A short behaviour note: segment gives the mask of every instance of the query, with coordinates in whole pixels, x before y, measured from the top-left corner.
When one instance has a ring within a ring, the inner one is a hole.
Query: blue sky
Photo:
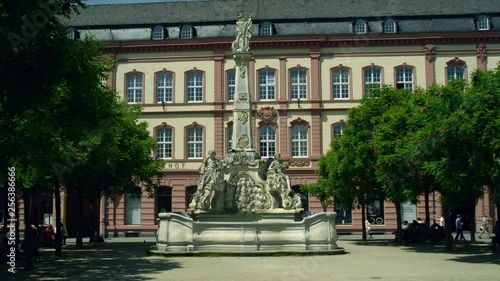
[[[114,4],[133,3],[146,3],[165,2],[177,2],[196,1],[201,1],[199,0],[83,0],[89,5],[108,4]]]

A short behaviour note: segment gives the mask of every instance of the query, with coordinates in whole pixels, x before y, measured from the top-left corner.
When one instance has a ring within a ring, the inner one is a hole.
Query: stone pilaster
[[[435,45],[429,44],[430,45],[425,45],[424,49],[425,61],[426,84],[426,87],[430,87],[436,83],[435,70],[435,56],[436,54],[435,49]]]

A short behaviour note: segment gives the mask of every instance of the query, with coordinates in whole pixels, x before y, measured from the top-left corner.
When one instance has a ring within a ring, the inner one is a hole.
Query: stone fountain
[[[302,218],[303,209],[300,197],[292,192],[289,179],[285,172],[287,166],[280,160],[279,153],[267,160],[263,160],[253,147],[251,98],[248,75],[248,63],[252,55],[249,48],[250,44],[252,19],[239,16],[237,23],[238,34],[232,45],[233,57],[236,63],[236,87],[233,110],[233,124],[232,147],[220,162],[216,157],[215,151],[210,150],[200,169],[200,180],[197,191],[189,205],[188,213],[160,213],[156,249],[151,251],[159,253],[188,252],[240,252],[287,251],[293,252],[316,251],[344,252],[336,245],[337,235],[335,224],[336,213],[332,212],[318,214]]]

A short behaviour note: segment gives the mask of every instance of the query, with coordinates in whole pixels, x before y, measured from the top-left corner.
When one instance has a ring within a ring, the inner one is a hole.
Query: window
[[[156,193],[156,205],[157,215],[158,213],[167,212],[172,212],[172,188],[167,186],[161,186],[157,188]]]
[[[391,19],[387,19],[384,23],[384,29],[383,27],[384,33],[395,33],[397,32],[397,28],[395,20]]]
[[[187,158],[190,159],[198,159],[203,157],[203,128],[194,127],[193,128],[189,128],[187,131]]]
[[[308,141],[307,128],[304,126],[299,125],[292,128],[292,157],[307,157],[308,155]]]
[[[274,156],[274,155],[276,151],[276,133],[275,129],[269,126],[266,126],[261,129],[260,130],[260,155],[263,157],[269,157]]]
[[[79,37],[79,33],[76,29],[70,28],[69,28],[66,30],[67,34],[67,38],[71,40],[79,39],[80,35]]]
[[[172,157],[172,129],[170,128],[161,128],[156,130],[156,139],[157,145],[156,158],[159,159],[171,159]]]
[[[193,37],[193,29],[191,25],[184,25],[181,27],[180,34],[180,38],[183,39],[189,39]]]
[[[368,205],[368,221],[372,224],[384,224],[384,201],[382,200],[375,200],[374,202]]]
[[[409,67],[400,67],[396,68],[396,88],[399,89],[407,89],[411,91],[413,91],[413,85],[414,81],[413,76],[413,68]]]
[[[366,21],[362,19],[358,19],[355,23],[354,30],[356,34],[366,34],[367,32],[367,26]]]
[[[294,70],[292,71],[291,72],[291,83],[290,87],[291,91],[291,99],[294,100],[303,99],[307,99],[307,72],[304,70]]]
[[[259,99],[262,100],[274,100],[275,98],[275,71],[269,70],[265,70],[267,71],[260,71],[259,74]]]
[[[464,79],[464,69],[461,67],[456,65],[452,65],[447,68],[447,74],[448,82],[449,82],[454,79]]]
[[[269,22],[263,22],[260,27],[260,33],[259,31],[260,36],[269,36],[273,35],[273,27],[271,23]]]
[[[342,205],[344,204],[339,204],[335,202],[334,205],[334,210],[337,214],[336,219],[336,225],[351,225],[352,223],[352,209],[349,207]]]
[[[451,82],[452,80],[459,79],[467,80],[467,66],[465,62],[457,57],[455,57],[455,58],[447,62],[446,65],[445,71],[446,79],[445,83],[447,84]]]
[[[187,75],[187,101],[190,102],[199,102],[203,101],[203,73],[199,72],[192,72]]]
[[[235,71],[233,70],[227,72],[227,100],[230,101],[234,101],[235,89]]]
[[[163,73],[158,73],[156,77],[156,88],[157,102],[159,103],[164,102],[171,103],[173,98],[173,74],[169,72],[165,72]]]
[[[141,197],[137,195],[127,194],[125,196],[125,221],[127,225],[140,225],[141,223]]]
[[[338,124],[333,126],[333,139],[338,138],[342,135],[345,128],[346,128],[346,124]]]
[[[349,90],[350,86],[349,77],[349,69],[342,68],[340,69],[334,69],[332,72],[333,78],[333,98],[336,99],[348,99],[349,97]]]
[[[380,88],[381,86],[382,81],[381,76],[381,68],[370,67],[364,69],[364,91],[365,95],[369,94],[369,89],[372,87],[376,87]]]
[[[233,129],[231,128],[230,127],[227,131],[227,151],[229,151],[232,147],[232,139]]]
[[[138,74],[128,74],[127,77],[127,102],[130,103],[141,103],[142,101],[143,85],[143,77],[141,73],[136,73]]]
[[[477,30],[481,31],[490,30],[490,22],[489,18],[485,15],[480,15],[477,19],[476,25]]]
[[[161,40],[165,38],[165,30],[163,26],[159,25],[158,25],[154,27],[152,31],[152,39],[155,40]]]

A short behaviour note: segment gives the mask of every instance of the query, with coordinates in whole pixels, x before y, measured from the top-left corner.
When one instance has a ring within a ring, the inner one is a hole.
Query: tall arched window
[[[462,60],[457,57],[454,58],[454,59],[447,62],[446,71],[446,84],[447,84],[453,80],[458,79],[468,80],[467,79],[467,72],[466,74],[467,67],[466,62]]]
[[[187,155],[187,159],[201,159],[203,156],[203,128],[199,127],[191,127],[186,129],[186,135],[187,139],[186,143]]]
[[[270,157],[274,155],[276,151],[276,133],[275,129],[270,126],[265,126],[259,131],[260,137],[260,155],[263,157]]]
[[[296,125],[298,126],[293,127],[291,137],[292,135],[292,157],[307,157],[308,155],[308,131],[306,127],[301,125]]]
[[[395,68],[395,73],[396,75],[395,80],[395,84],[397,89],[407,89],[411,91],[413,91],[415,87],[414,71],[414,67],[405,65],[401,66],[399,66]]]
[[[227,101],[234,101],[235,89],[235,84],[236,78],[235,71],[233,70],[228,70],[226,73],[226,77],[227,77],[226,81],[227,85],[226,89],[227,93]]]
[[[338,138],[341,136],[342,136],[344,129],[348,126],[344,123],[339,123],[334,125],[333,126],[333,139]]]
[[[263,70],[259,71],[259,100],[275,100],[276,86],[275,74],[275,70],[269,69],[265,70]]]
[[[204,76],[202,71],[191,71],[186,74],[186,90],[187,96],[186,98],[187,102],[202,102],[204,98],[203,94],[204,92]]]
[[[126,98],[128,103],[141,103],[143,99],[143,77],[144,77],[143,73],[135,72],[131,72],[133,73],[127,73],[126,76]]]
[[[490,20],[488,16],[485,15],[481,15],[477,18],[476,23],[476,29],[479,31],[483,31],[490,30]]]
[[[162,71],[164,72],[160,72],[156,73],[156,99],[157,103],[163,103],[161,102],[171,103],[173,100],[173,81],[174,81],[172,72]]]
[[[160,128],[156,129],[156,140],[157,144],[156,157],[158,159],[171,159],[172,157],[173,143],[173,137],[172,128],[166,127],[164,128]]]
[[[363,67],[364,85],[363,89],[365,95],[369,95],[369,89],[373,87],[380,88],[383,82],[382,72],[382,68],[374,65],[372,65],[364,68]]]
[[[168,186],[158,186],[156,190],[156,213],[168,212],[172,212],[172,188]]]
[[[291,100],[299,100],[299,99],[303,100],[307,99],[307,71],[304,69],[295,69],[290,71],[290,96]]]
[[[350,68],[345,67],[336,67],[332,69],[332,85],[333,99],[349,99],[350,95],[350,87],[351,89],[350,81]]]

